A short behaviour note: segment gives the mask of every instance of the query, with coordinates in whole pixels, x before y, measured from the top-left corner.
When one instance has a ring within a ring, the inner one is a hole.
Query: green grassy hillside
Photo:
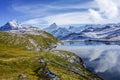
[[[44,34],[48,35],[46,36],[35,35],[27,34],[19,35],[21,34],[15,34],[4,32],[0,32],[0,80],[101,80],[100,78],[88,70],[83,66],[83,62],[82,59],[73,53],[65,51],[55,50],[50,50],[54,47],[53,45],[57,44],[58,40],[51,35],[45,32]],[[34,40],[35,44],[29,40],[30,39]],[[31,49],[26,48],[26,46],[30,47]],[[39,46],[40,50],[36,50]]]
[[[42,31],[39,32],[41,35],[25,34],[19,34],[4,32],[0,32],[0,43],[2,44],[11,45],[9,46],[14,45],[21,47],[31,50],[41,50],[50,49],[54,48],[58,41],[56,38],[55,38],[50,34],[46,32]],[[42,35],[43,33],[45,35]]]

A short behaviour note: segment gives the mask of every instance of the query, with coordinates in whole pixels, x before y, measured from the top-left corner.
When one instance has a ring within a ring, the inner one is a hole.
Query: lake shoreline
[[[62,42],[94,42],[92,41],[99,42],[120,42],[120,40],[111,40],[101,39],[97,40],[99,39],[91,39],[87,40],[62,40]]]

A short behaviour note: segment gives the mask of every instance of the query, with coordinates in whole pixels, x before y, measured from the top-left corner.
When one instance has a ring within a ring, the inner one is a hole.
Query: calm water
[[[119,46],[120,42],[66,42],[62,45],[58,45],[57,49],[70,51],[75,53],[81,57],[84,61],[86,65],[87,68],[93,71],[104,79],[107,80],[120,80],[120,44]]]

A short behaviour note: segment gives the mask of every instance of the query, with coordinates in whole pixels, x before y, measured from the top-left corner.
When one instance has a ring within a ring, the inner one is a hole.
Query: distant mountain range
[[[67,28],[65,27],[60,27],[55,23],[51,24],[49,27],[42,29],[50,33],[55,36],[55,37],[59,39],[63,39],[63,37],[65,37],[72,33],[75,33],[73,32],[78,33],[80,32],[84,29],[80,27],[77,27],[71,26]]]
[[[52,34],[59,39],[64,40],[98,40],[107,41],[105,40],[110,41],[116,41],[120,40],[120,24],[109,24],[99,25],[101,24],[95,25],[96,24],[88,25],[84,25],[84,26],[83,28],[79,27],[70,26],[69,28],[62,27],[58,27],[55,23],[49,26],[50,27],[43,29],[46,31]]]
[[[56,37],[57,38],[63,40],[98,40],[107,41],[105,40],[110,41],[119,41],[120,39],[120,24],[111,24],[99,25],[101,24],[95,25],[96,24],[88,25],[82,25],[82,28],[81,26],[79,27],[70,26],[68,27],[60,27],[56,25],[58,24],[54,23],[52,24],[48,27],[43,29],[45,31],[50,33]],[[38,35],[42,33],[38,33],[40,32],[36,30],[40,30],[39,28],[31,26],[28,27],[24,26],[17,21],[13,20],[6,23],[6,24],[0,27],[0,31],[11,32],[13,33],[26,34],[26,33],[31,34]],[[42,35],[44,35],[43,33]]]

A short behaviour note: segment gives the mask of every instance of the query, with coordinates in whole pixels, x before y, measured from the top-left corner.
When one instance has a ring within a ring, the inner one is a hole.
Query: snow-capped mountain
[[[80,27],[82,26],[79,27],[69,26],[68,29],[71,33],[78,33],[85,29],[85,27]]]
[[[87,37],[96,38],[106,38],[107,36],[111,36],[111,34],[115,33],[115,34],[119,33],[115,31],[120,29],[120,25],[118,24],[107,24],[109,25],[105,25],[104,27],[94,27],[96,28],[92,27],[91,27],[82,31],[82,33],[86,35]]]
[[[0,26],[0,31],[7,31],[12,30],[16,30],[24,28],[25,27],[21,26],[23,25],[17,22],[19,21],[13,20],[6,23],[6,24],[1,27]]]
[[[80,39],[84,40],[82,39],[87,40],[112,40],[110,41],[114,40],[112,41],[116,40],[120,40],[120,24],[108,24],[100,25],[102,24],[93,25],[95,24],[88,25],[84,25],[84,27],[80,28],[82,27],[77,27],[71,26],[67,28],[63,27],[58,27],[54,22],[54,27],[53,24],[49,27],[48,26],[47,31],[45,28],[45,32],[46,31],[52,34],[56,37],[62,40],[82,40]]]
[[[71,33],[65,28],[63,28],[59,27],[56,31],[55,29],[53,32],[50,33],[52,34],[56,37],[60,39],[63,37],[68,35],[69,34]]]
[[[75,32],[75,34],[79,33],[84,30],[87,26],[86,25],[82,26],[84,25],[77,27],[72,26],[66,27],[60,27],[56,25],[58,24],[54,23],[52,24],[48,27],[43,29],[44,30],[47,32],[51,33],[53,35],[57,38],[60,39],[64,39],[65,37],[65,40],[67,36],[73,33],[74,34]],[[85,26],[85,27],[84,28],[84,26]],[[71,38],[70,37],[70,39],[71,39]]]
[[[95,27],[95,25],[89,27],[85,29],[79,33],[75,34],[77,33],[73,33],[66,36],[61,39],[76,40],[77,38],[77,40],[81,39],[85,39],[86,40],[90,39],[93,40],[91,39],[96,40],[108,40],[112,41],[116,40],[120,40],[120,24],[109,24],[105,25],[99,25]]]
[[[65,39],[74,39],[81,38],[86,38],[86,36],[84,37],[84,35],[80,35],[79,37],[79,33],[81,33],[81,31],[82,31],[88,27],[88,25],[81,25],[78,27],[71,26],[67,27],[60,27],[56,25],[58,24],[54,23],[52,24],[48,27],[44,29],[46,31],[50,33],[56,37],[56,38],[64,40]],[[76,36],[73,36],[74,35]]]
[[[44,29],[46,31],[50,33],[51,33],[56,30],[58,29],[58,27],[56,23],[51,24],[49,27],[48,27]]]
[[[13,20],[6,23],[6,24],[0,27],[0,31],[8,32],[12,33],[23,34],[30,34],[37,35],[41,35],[45,36],[42,32],[44,31],[41,31],[38,27],[28,26],[23,26],[22,24],[15,20]]]
[[[63,37],[68,35],[69,33],[70,35],[70,31],[66,30],[68,29],[63,27],[58,27],[56,23],[51,24],[49,27],[48,27],[44,29],[45,31],[50,33],[56,37],[57,38],[61,39]]]

